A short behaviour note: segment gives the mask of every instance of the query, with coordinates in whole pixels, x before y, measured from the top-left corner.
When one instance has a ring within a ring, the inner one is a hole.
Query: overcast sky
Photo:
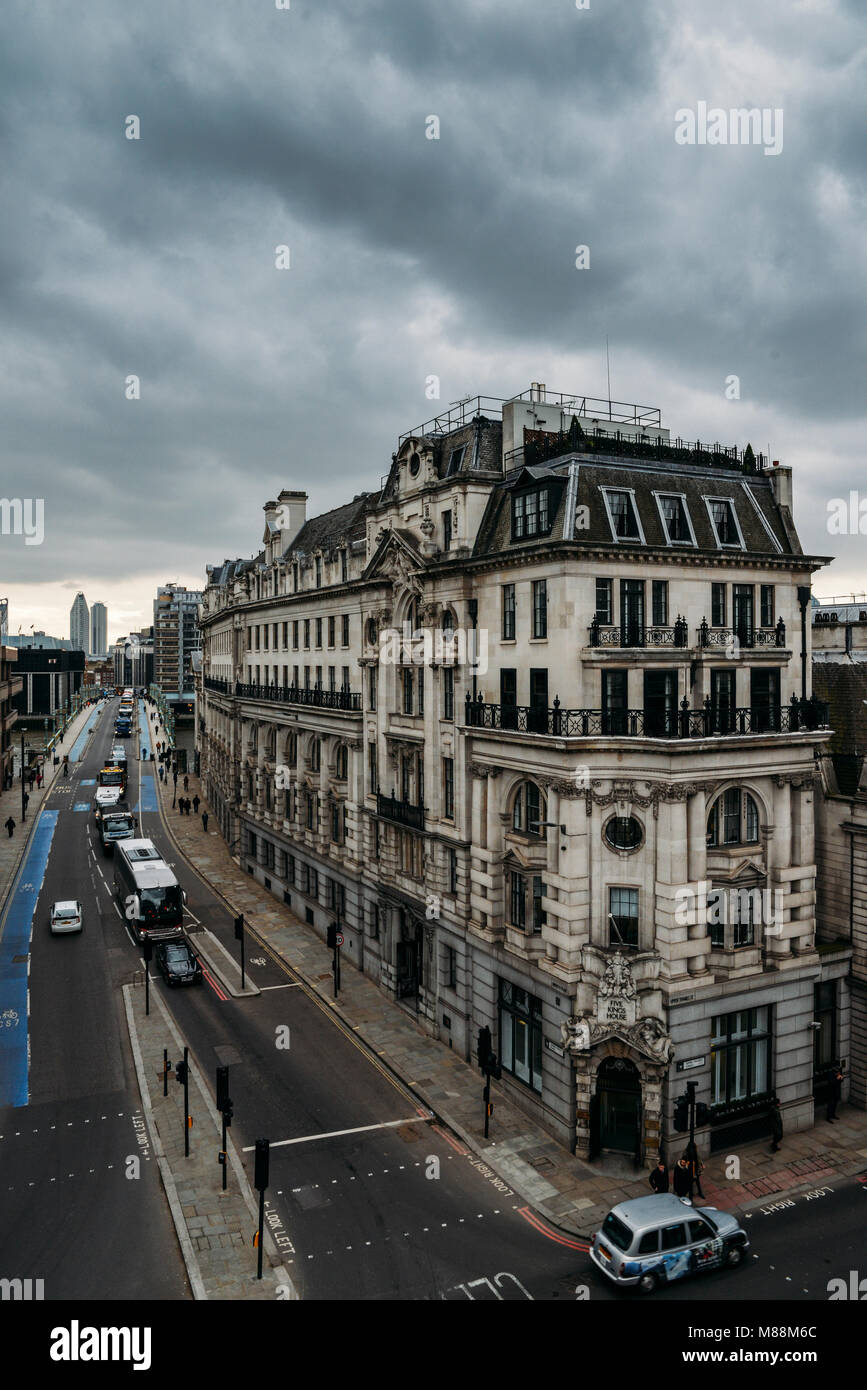
[[[866,589],[865,537],[828,535],[827,502],[864,485],[867,17],[861,0],[708,0],[592,0],[584,11],[568,0],[293,0],[286,11],[270,0],[153,0],[140,7],[88,0],[74,6],[6,0],[0,74],[2,228],[0,250],[3,496],[45,499],[45,543],[0,535],[0,596],[10,595],[10,626],[68,635],[68,609],[77,590],[108,603],[110,638],[149,621],[156,585],[170,579],[201,588],[205,564],[258,549],[264,502],[282,487],[308,489],[312,515],[379,484],[400,434],[469,392],[508,397],[540,379],[554,390],[606,395],[604,337],[610,337],[612,395],[659,407],[672,434],[763,448],[795,468],[796,520],[806,551],[840,557],[814,580],[818,595]],[[676,143],[676,111],[699,106],[782,109],[782,149]],[[576,245],[590,246],[590,268],[575,269]],[[425,399],[428,376],[440,377],[441,400]],[[275,268],[276,246],[290,247],[290,269]],[[141,399],[125,399],[125,380],[139,376]],[[725,399],[728,376],[740,377],[740,400]],[[140,118],[140,139],[125,138],[128,116]],[[430,116],[439,117],[439,140],[425,138]]]

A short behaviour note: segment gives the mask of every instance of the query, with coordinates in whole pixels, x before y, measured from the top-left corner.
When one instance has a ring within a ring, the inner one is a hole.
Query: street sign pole
[[[189,1157],[189,1074],[188,1049],[185,1045],[184,1050],[184,1075],[183,1079],[184,1093],[184,1127],[185,1149],[185,1157]]]
[[[263,1258],[264,1212],[265,1193],[269,1184],[269,1141],[265,1139],[258,1139],[255,1144],[254,1184],[259,1194],[258,1230],[256,1236],[256,1242],[258,1253],[257,1279],[262,1280]]]
[[[486,1081],[483,1095],[484,1095],[485,1118],[484,1121],[484,1136],[487,1140],[489,1136],[489,1120],[490,1098],[490,1073],[486,1071]]]
[[[240,941],[241,953],[241,982],[242,990],[245,990],[245,950],[244,917],[242,913],[234,919],[234,931],[235,939]]]
[[[149,1016],[149,973],[150,963],[152,959],[153,944],[150,938],[146,936],[143,946],[144,959],[145,981],[146,1016]]]

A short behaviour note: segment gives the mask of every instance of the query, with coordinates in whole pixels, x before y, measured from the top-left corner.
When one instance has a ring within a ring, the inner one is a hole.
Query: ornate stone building
[[[512,400],[466,402],[400,439],[384,486],[318,518],[306,519],[306,493],[284,492],[267,504],[260,555],[210,568],[203,603],[199,740],[203,778],[224,834],[247,869],[321,934],[339,917],[349,955],[431,1034],[469,1058],[480,1026],[490,1025],[510,1096],[584,1158],[626,1152],[642,1162],[673,1142],[671,1107],[689,1078],[711,1113],[698,1144],[716,1148],[765,1133],[770,1096],[779,1095],[788,1130],[813,1123],[815,991],[834,1001],[837,1038],[849,1027],[845,954],[816,952],[813,798],[815,759],[829,736],[822,707],[811,698],[808,613],[811,573],[825,561],[803,555],[791,516],[791,472],[751,454],[671,440],[655,409],[552,396],[537,385]]]

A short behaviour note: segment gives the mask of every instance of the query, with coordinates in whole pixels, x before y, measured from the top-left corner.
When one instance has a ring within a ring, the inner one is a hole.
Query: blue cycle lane
[[[26,1106],[28,1102],[29,1067],[28,1008],[29,960],[33,919],[38,896],[46,870],[59,812],[43,810],[40,814],[10,902],[0,941],[0,1106]]]
[[[81,759],[88,736],[92,730],[101,714],[101,709],[97,706],[89,716],[81,732],[70,749],[69,762],[74,763]]]
[[[153,771],[145,772],[144,767],[153,768],[156,764],[150,762],[152,748],[147,710],[143,700],[138,700],[139,718],[139,748],[143,755],[143,765],[140,778],[140,802],[133,808],[135,812],[156,812],[158,808]]]

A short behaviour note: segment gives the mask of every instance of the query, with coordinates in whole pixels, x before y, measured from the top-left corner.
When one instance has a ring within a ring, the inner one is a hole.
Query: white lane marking
[[[290,982],[271,986],[260,987],[261,991],[298,987],[300,982]]]
[[[420,1122],[429,1122],[426,1117],[413,1116],[409,1118],[337,1131],[320,1133],[301,1137],[271,1142],[270,1148],[292,1145],[335,1137],[402,1126]],[[243,1152],[254,1152],[255,1146],[244,1146]]]
[[[115,911],[120,919],[123,920],[122,916],[116,903],[111,903]]]

